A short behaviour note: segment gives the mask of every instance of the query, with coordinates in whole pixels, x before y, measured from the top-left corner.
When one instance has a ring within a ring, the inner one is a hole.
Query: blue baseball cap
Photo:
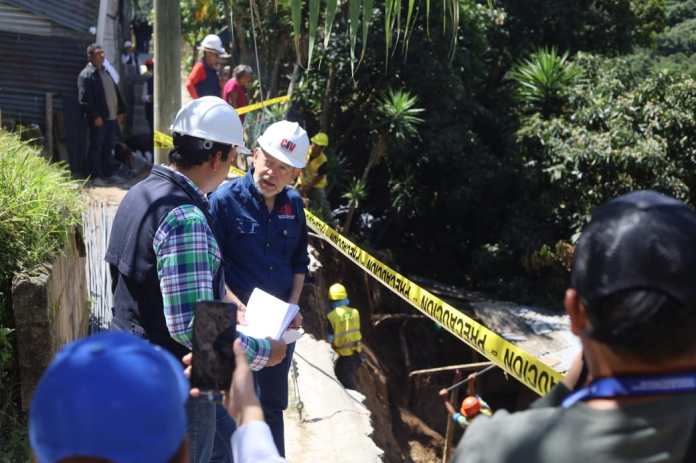
[[[174,455],[184,441],[186,430],[186,416],[185,405],[189,395],[189,384],[183,373],[182,365],[170,354],[144,340],[123,332],[105,332],[68,344],[57,355],[42,376],[33,397],[29,414],[29,434],[31,446],[39,463],[51,463],[73,456],[88,456],[106,459],[116,462],[166,462]]]

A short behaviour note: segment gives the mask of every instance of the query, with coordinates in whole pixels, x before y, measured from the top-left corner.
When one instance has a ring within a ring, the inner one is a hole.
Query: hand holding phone
[[[209,392],[218,393],[229,389],[233,372],[235,368],[235,357],[233,346],[236,336],[236,317],[237,309],[235,304],[213,301],[204,301],[196,303],[195,316],[193,326],[193,356],[191,378],[191,387],[196,388],[203,392]]]

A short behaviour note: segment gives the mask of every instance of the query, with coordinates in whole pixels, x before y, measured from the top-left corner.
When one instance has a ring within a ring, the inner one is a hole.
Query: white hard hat
[[[171,128],[172,133],[177,133],[215,142],[236,146],[239,154],[250,154],[250,150],[244,146],[242,123],[235,109],[218,96],[205,96],[200,98],[193,100],[182,107],[177,114]]]
[[[222,42],[218,35],[210,34],[205,37],[201,43],[200,48],[220,54],[225,54],[225,50],[222,45]]]
[[[257,140],[260,147],[267,153],[282,162],[296,168],[301,168],[305,167],[307,161],[306,156],[310,145],[307,133],[298,123],[283,120],[270,125]]]

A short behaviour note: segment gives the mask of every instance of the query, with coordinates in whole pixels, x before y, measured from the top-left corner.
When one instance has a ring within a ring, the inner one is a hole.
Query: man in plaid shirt
[[[231,300],[224,282],[224,273],[214,220],[210,214],[206,194],[214,191],[225,178],[238,152],[245,152],[241,123],[234,109],[218,97],[203,97],[188,104],[179,111],[172,127],[174,134],[174,148],[169,155],[171,165],[167,167],[154,166],[149,177],[132,188],[121,202],[113,223],[106,259],[110,266],[114,299],[112,328],[131,332],[165,348],[179,358],[190,352],[195,303],[208,300]],[[189,399],[187,406],[190,451],[193,463],[232,462],[230,438],[235,426],[225,408],[203,397]],[[287,346],[282,342],[250,338],[240,334],[239,338],[252,368],[257,370],[280,363],[285,356]]]
[[[165,319],[170,335],[174,340],[190,349],[192,348],[192,328],[194,316],[194,307],[197,302],[215,300],[213,288],[213,277],[220,268],[222,262],[220,248],[203,212],[195,205],[185,204],[170,211],[156,231],[152,245],[156,255],[157,271],[162,294]],[[257,371],[268,365],[271,352],[271,341],[266,339],[254,339],[238,333],[252,370]],[[199,196],[202,203],[208,207],[207,197],[189,178],[175,170],[171,170],[171,174],[175,176],[191,193]],[[167,169],[167,167],[156,167],[155,169]]]

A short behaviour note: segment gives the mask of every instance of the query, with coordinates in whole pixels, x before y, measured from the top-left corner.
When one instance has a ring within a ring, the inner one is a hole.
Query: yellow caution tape
[[[154,144],[156,148],[161,148],[165,149],[169,148],[173,148],[173,140],[171,136],[167,134],[158,131],[154,131]]]
[[[249,105],[237,109],[237,113],[240,115],[246,114],[272,105],[283,103],[289,101],[289,96],[285,95]],[[154,144],[156,148],[162,148],[164,149],[173,148],[173,140],[171,136],[162,132],[156,131],[154,133]]]
[[[245,106],[237,109],[237,114],[241,115],[276,104],[283,103],[289,101],[289,95],[269,99],[262,102],[257,103]]]
[[[544,396],[561,378],[561,374],[529,353],[509,342],[499,335],[403,276],[369,254],[322,221],[309,211],[305,210],[308,225],[316,232],[324,236],[331,245],[397,295],[480,353],[489,360],[534,391]]]
[[[509,342],[502,337],[397,272],[362,249],[321,220],[305,208],[308,226],[362,269],[408,303],[433,320],[509,374],[540,395],[545,395],[561,378],[561,374],[531,354]],[[246,173],[234,167],[229,170],[231,175],[242,176]]]
[[[235,167],[230,167],[229,174],[231,176],[242,176],[247,175],[245,174],[247,173],[242,170]]]

